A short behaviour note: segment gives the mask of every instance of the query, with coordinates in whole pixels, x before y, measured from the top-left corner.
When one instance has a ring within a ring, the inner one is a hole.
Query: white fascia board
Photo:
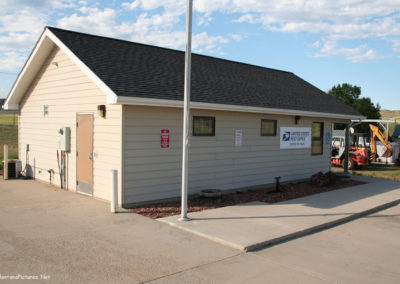
[[[387,120],[371,119],[358,119],[356,120],[352,120],[352,122],[369,122],[384,123],[396,123],[396,121],[394,120]]]
[[[361,116],[357,116],[337,114],[317,112],[283,109],[256,107],[243,106],[220,104],[207,103],[195,102],[190,102],[190,108],[195,109],[226,111],[244,112],[251,113],[260,113],[282,115],[294,115],[311,117],[315,117],[328,118],[349,120],[356,119],[362,119],[366,117]],[[115,103],[118,104],[130,105],[145,106],[164,107],[168,107],[183,108],[183,101],[170,100],[160,99],[156,99],[133,97],[129,97],[119,96]]]
[[[31,54],[17,78],[4,104],[4,109],[9,110],[19,110],[19,104],[33,80],[39,70],[54,46],[57,45],[80,69],[103,91],[106,95],[108,104],[114,104],[117,97],[115,93],[100,79],[60,40],[47,28],[42,34]]]
[[[18,110],[19,108],[19,104],[14,104],[8,103],[7,105],[5,104],[3,105],[3,109],[8,110]]]
[[[45,33],[64,53],[83,71],[101,90],[106,94],[107,100],[107,104],[115,104],[117,99],[117,95],[88,67],[65,45],[59,38],[48,29],[47,28]]]
[[[54,45],[46,37],[45,33],[43,32],[18,76],[11,89],[7,97],[3,107],[7,110],[18,110],[20,101],[28,88],[40,67],[50,52]]]

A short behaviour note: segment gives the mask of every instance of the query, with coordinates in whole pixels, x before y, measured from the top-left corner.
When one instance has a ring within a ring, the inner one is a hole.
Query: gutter
[[[208,103],[196,102],[190,102],[190,109],[216,110],[221,111],[247,112],[248,113],[259,113],[283,115],[294,115],[310,117],[332,118],[339,119],[352,120],[356,120],[365,119],[365,116],[347,115],[330,113],[306,111],[285,109],[272,108],[258,107],[244,106],[221,104]],[[134,97],[118,96],[116,100],[108,103],[117,104],[143,106],[164,107],[183,108],[183,101],[174,100],[156,99]]]

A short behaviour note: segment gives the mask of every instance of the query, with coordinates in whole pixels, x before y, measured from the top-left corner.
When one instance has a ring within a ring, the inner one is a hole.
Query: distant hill
[[[381,110],[380,112],[383,120],[384,119],[392,119],[396,120],[397,123],[400,123],[400,110]]]
[[[391,136],[395,128],[396,124],[400,124],[400,110],[382,110],[380,111],[382,119],[389,120],[394,120],[397,122],[395,123],[391,123],[389,131],[389,133]]]

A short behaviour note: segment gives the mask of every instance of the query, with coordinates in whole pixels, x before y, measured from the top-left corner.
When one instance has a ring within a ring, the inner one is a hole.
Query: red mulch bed
[[[193,197],[188,200],[188,212],[193,212],[222,207],[257,201],[269,203],[275,203],[297,198],[310,195],[363,184],[363,182],[347,179],[338,179],[334,185],[320,186],[314,184],[309,181],[300,182],[283,185],[283,191],[276,192],[275,187],[264,188],[266,189],[249,190],[245,192],[239,192],[224,194],[218,198]],[[128,210],[138,214],[155,219],[168,216],[180,214],[181,205],[180,201],[174,201],[172,202],[168,202],[149,204],[136,207]]]

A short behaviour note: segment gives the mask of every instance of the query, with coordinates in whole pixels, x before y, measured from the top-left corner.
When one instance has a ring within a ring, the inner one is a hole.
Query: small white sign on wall
[[[242,131],[241,129],[239,130],[235,130],[235,146],[241,146],[242,144]]]
[[[311,128],[297,127],[280,127],[280,148],[283,149],[290,149],[311,148]]]

